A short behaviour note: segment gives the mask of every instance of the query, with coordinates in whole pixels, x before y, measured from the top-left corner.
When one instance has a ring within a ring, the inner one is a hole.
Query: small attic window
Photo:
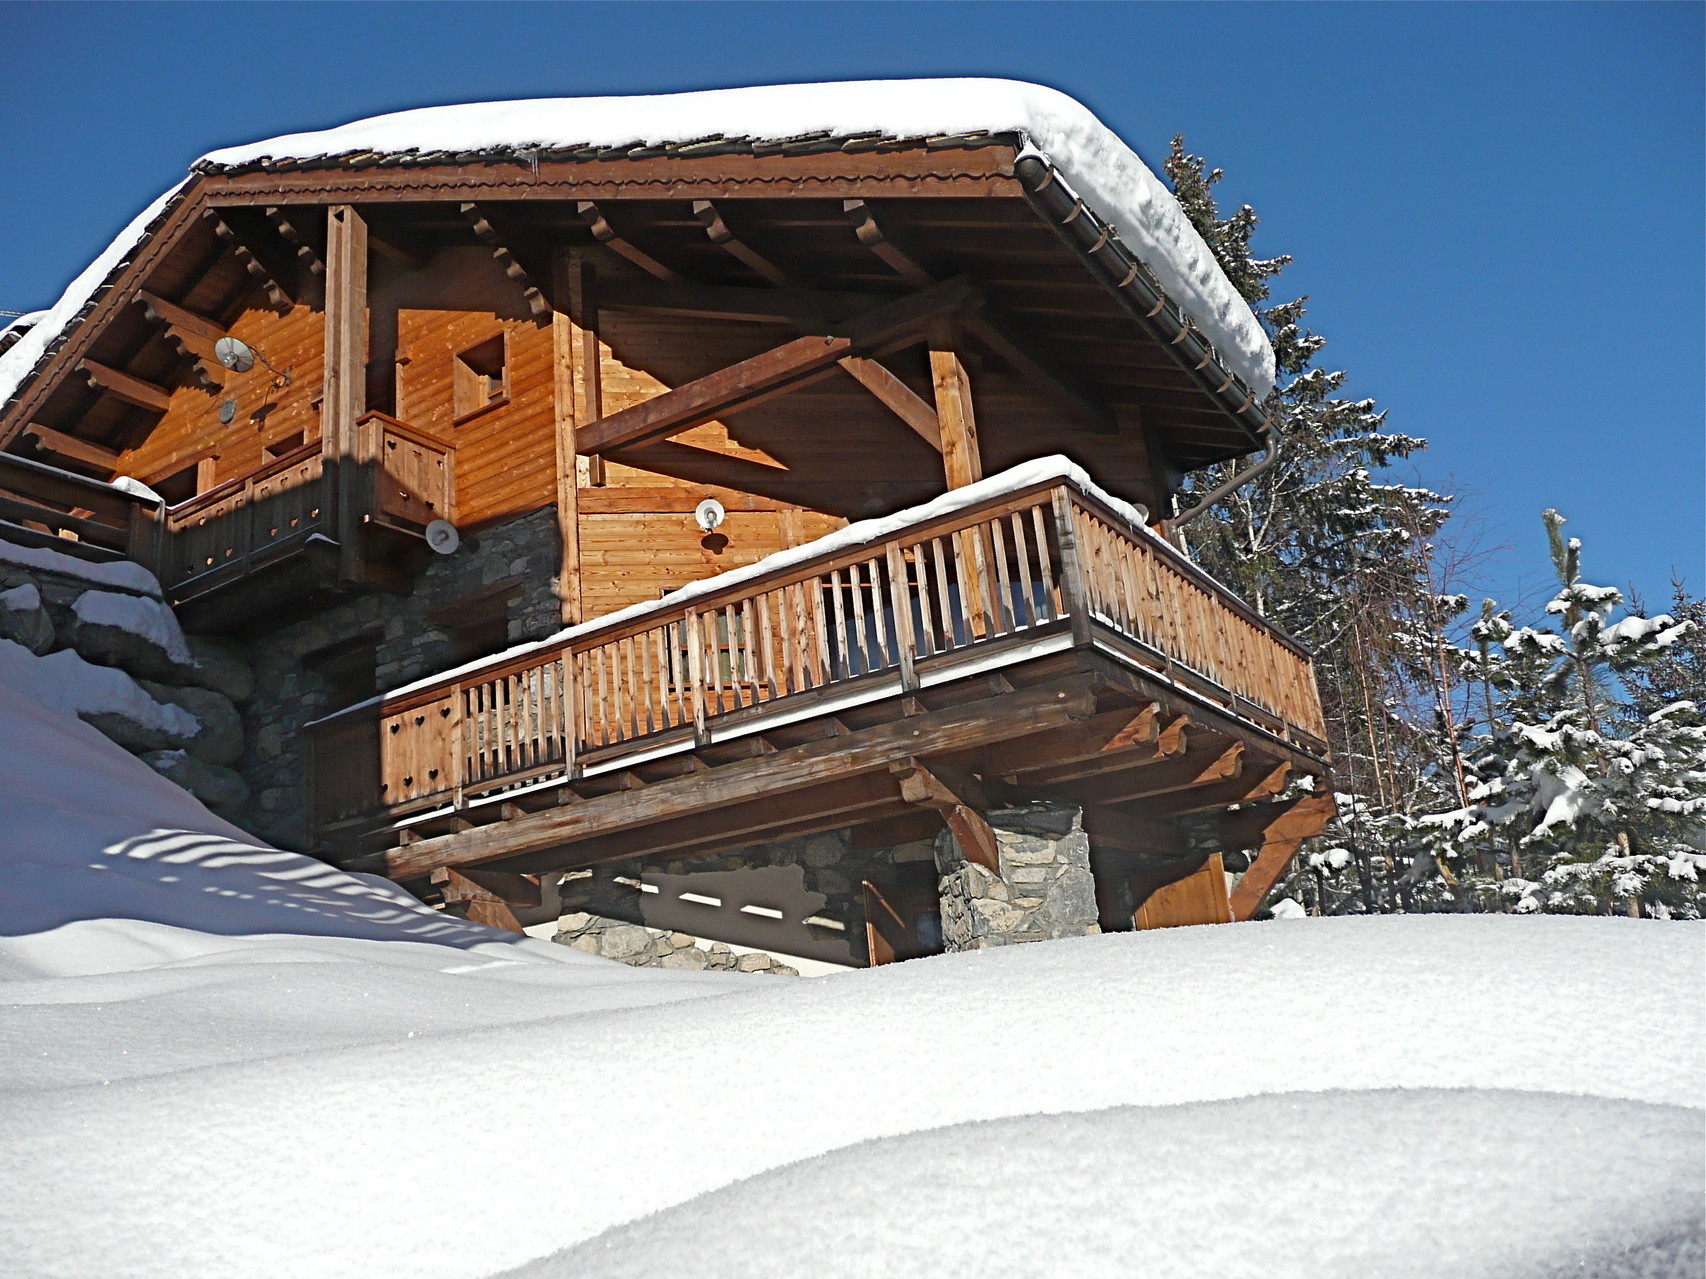
[[[508,402],[507,334],[500,333],[457,354],[454,359],[453,379],[454,419],[458,423],[487,409]]]

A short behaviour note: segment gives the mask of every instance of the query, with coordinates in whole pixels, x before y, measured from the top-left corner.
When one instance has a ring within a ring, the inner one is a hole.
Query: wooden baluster
[[[886,548],[886,555],[890,592],[890,605],[894,619],[898,651],[897,655],[903,689],[911,690],[920,687],[916,671],[917,643],[913,622],[911,593],[908,584],[905,555],[898,542],[890,542]]]
[[[886,669],[894,665],[896,660],[891,651],[890,636],[886,615],[887,593],[883,587],[880,561],[872,559],[864,562],[864,575],[869,584],[870,622],[878,657],[877,669]]]
[[[995,563],[998,604],[996,619],[1005,634],[1011,634],[1017,629],[1018,623],[1013,604],[1011,577],[1007,557],[1007,551],[1002,518],[998,516],[991,516],[987,523],[992,543]]]
[[[1091,643],[1090,617],[1084,570],[1079,558],[1074,522],[1077,509],[1065,489],[1054,489],[1051,499],[1060,561],[1059,582],[1065,614],[1069,616],[1074,647],[1089,647]]]
[[[812,679],[811,661],[812,643],[811,614],[805,586],[797,582],[789,586],[789,596],[792,613],[791,619],[795,646],[794,661],[797,677],[797,687],[803,691],[817,686]]]
[[[1030,550],[1027,543],[1023,513],[1015,510],[1010,516],[1015,558],[1022,594],[1022,606],[1019,612],[1018,624],[1032,629],[1038,624],[1037,605],[1030,563]]]
[[[772,628],[772,592],[762,592],[756,598],[759,621],[759,648],[762,667],[762,678],[768,691],[768,701],[781,696],[781,686],[777,677],[775,659],[776,655],[775,640]]]
[[[852,670],[849,651],[845,603],[843,593],[844,589],[840,569],[832,569],[830,575],[830,587],[832,594],[832,608],[836,641],[835,654],[839,662],[839,674],[842,679],[848,678]]]
[[[1043,597],[1044,620],[1053,623],[1065,614],[1049,547],[1049,529],[1044,504],[1040,502],[1031,508],[1034,539],[1038,557],[1038,568]]]
[[[720,637],[718,631],[718,613],[713,609],[701,615],[701,626],[705,641],[705,655],[710,667],[710,677],[707,683],[711,696],[707,699],[708,715],[720,714],[724,709],[724,681]]]
[[[702,744],[706,741],[706,711],[704,693],[703,652],[703,637],[700,625],[700,616],[696,609],[689,608],[686,613],[685,626],[687,645],[688,680],[691,699],[691,710],[694,738],[697,743]]]
[[[856,639],[857,659],[851,673],[862,674],[871,670],[870,646],[867,631],[867,613],[866,592],[861,580],[860,565],[856,563],[848,565],[848,574],[852,597],[854,630]]]
[[[932,656],[939,651],[934,626],[931,586],[927,551],[925,543],[917,543],[910,548],[911,562],[916,572],[916,581],[909,584],[908,595],[915,593],[919,609],[918,626],[915,630],[915,658]]]
[[[812,651],[814,681],[819,687],[830,682],[831,674],[830,644],[828,618],[823,597],[824,582],[821,576],[815,576],[804,588],[807,604],[810,611],[814,644]]]
[[[946,564],[947,559],[942,538],[938,536],[931,539],[932,556],[940,607],[939,611],[943,638],[942,651],[946,652],[958,647],[960,643],[959,616],[954,607],[954,594],[949,582]],[[969,626],[964,633],[969,637]]]

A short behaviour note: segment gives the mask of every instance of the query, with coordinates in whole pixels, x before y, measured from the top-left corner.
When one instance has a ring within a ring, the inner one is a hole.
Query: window
[[[299,431],[264,446],[262,456],[263,464],[268,464],[297,452],[305,446],[305,433]]]
[[[507,363],[507,334],[500,333],[456,355],[454,359],[453,378],[454,420],[460,422],[491,407],[508,402]]]
[[[159,494],[168,506],[178,505],[213,487],[216,482],[216,461],[210,457],[202,459],[166,476],[148,481],[150,487]]]
[[[429,619],[445,632],[450,644],[449,661],[453,666],[501,652],[510,645],[509,625],[511,609],[520,599],[521,591],[515,582],[505,582],[477,595],[463,598],[433,611]]]
[[[303,666],[324,681],[332,708],[342,708],[367,699],[377,692],[377,652],[379,636],[370,634],[359,636],[303,657]]]

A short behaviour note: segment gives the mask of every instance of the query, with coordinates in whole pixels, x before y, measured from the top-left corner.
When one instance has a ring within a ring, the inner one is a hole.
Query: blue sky
[[[1296,256],[1275,292],[1312,295],[1310,322],[1330,339],[1322,362],[1351,370],[1350,392],[1388,407],[1391,428],[1430,438],[1419,478],[1459,492],[1486,558],[1471,588],[1538,602],[1548,593],[1540,509],[1556,505],[1586,543],[1588,576],[1663,600],[1673,566],[1701,591],[1706,438],[1703,420],[1703,215],[1706,211],[1706,7],[1698,4],[838,4],[0,4],[0,309],[44,307],[140,207],[213,147],[422,104],[512,97],[662,91],[796,80],[974,74],[1039,80],[1079,97],[1157,167],[1174,132],[1226,172],[1222,203],[1251,202],[1263,219],[1256,250]]]

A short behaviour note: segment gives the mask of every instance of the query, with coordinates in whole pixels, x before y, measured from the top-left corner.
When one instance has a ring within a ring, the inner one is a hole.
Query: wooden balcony
[[[678,787],[693,774],[730,777],[717,802],[760,801],[766,789],[745,792],[721,764],[733,758],[758,759],[820,729],[833,735],[880,703],[902,716],[965,701],[964,689],[1006,691],[979,714],[1016,717],[981,734],[942,736],[938,749],[1023,735],[1045,721],[1026,717],[1043,664],[1053,671],[1124,670],[1139,701],[1154,695],[1270,755],[1321,772],[1324,729],[1308,651],[1268,625],[1117,503],[1058,473],[965,503],[959,493],[900,517],[865,524],[528,646],[341,712],[312,726],[314,824],[323,847],[350,847],[364,835],[390,842],[395,826],[448,830],[553,804],[578,815],[558,832],[566,845],[675,814],[620,795],[665,777]],[[922,747],[932,716],[923,714],[912,741],[897,730],[866,751],[854,732],[838,762],[833,741],[819,741],[811,765],[786,785],[841,787]],[[703,786],[694,828],[731,846]],[[387,868],[401,878],[429,867],[406,846],[391,853]],[[1057,701],[1079,707],[1088,675],[1061,682]],[[622,846],[645,851],[645,830],[629,830]],[[867,808],[875,812],[892,798],[879,786]]]
[[[336,530],[334,464],[328,464],[317,440],[250,475],[234,479],[165,511],[158,574],[173,603],[183,603],[250,575],[319,541],[333,544]],[[452,452],[435,438],[382,413],[369,413],[360,420],[361,457],[374,459],[370,502],[364,525],[377,533],[420,534],[428,522],[451,513],[454,485]]]

